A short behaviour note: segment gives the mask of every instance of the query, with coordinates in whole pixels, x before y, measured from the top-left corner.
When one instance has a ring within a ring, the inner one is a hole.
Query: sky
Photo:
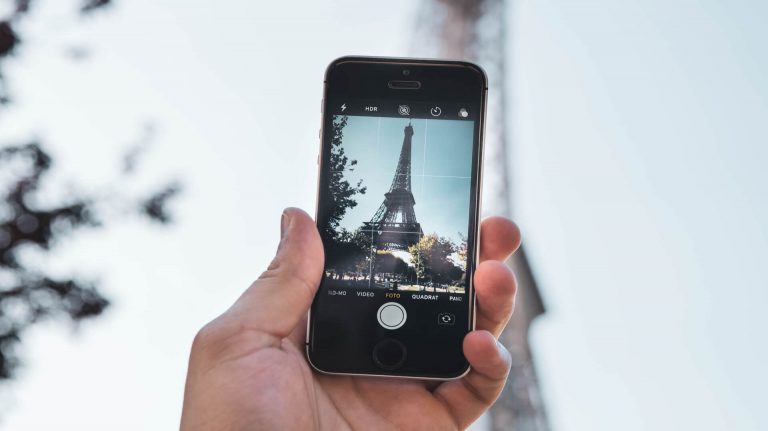
[[[411,187],[415,202],[414,209],[416,218],[425,234],[437,233],[441,237],[449,238],[457,244],[467,237],[471,176],[474,121],[414,119],[410,121],[414,133],[411,146]],[[409,119],[389,117],[348,116],[348,122],[343,131],[342,147],[349,158],[358,162],[353,171],[346,172],[345,177],[354,185],[361,179],[367,193],[355,196],[358,205],[347,212],[340,225],[349,230],[354,230],[362,226],[363,222],[370,221],[384,200],[384,194],[389,191],[397,166],[404,139],[404,129],[409,123]]]
[[[761,1],[596,0],[591,2],[513,1],[508,9],[508,96],[513,206],[548,312],[533,325],[530,336],[550,421],[557,430],[768,429],[768,414],[763,407],[768,362],[765,265],[768,260],[768,145],[768,58],[764,54],[768,5]],[[418,2],[395,1],[384,4],[347,1],[294,3],[234,1],[210,3],[175,0],[119,2],[109,13],[77,21],[66,1],[37,1],[38,12],[23,24],[27,36],[19,56],[6,69],[15,101],[0,119],[1,142],[40,138],[57,159],[52,180],[72,181],[87,190],[114,179],[119,156],[152,123],[156,132],[142,171],[146,187],[180,176],[186,188],[175,207],[178,223],[166,230],[136,220],[74,236],[43,262],[52,271],[96,277],[114,304],[105,315],[74,329],[57,323],[41,324],[28,333],[21,350],[25,362],[16,381],[0,389],[3,429],[171,429],[178,426],[188,348],[197,329],[224,310],[268,264],[277,245],[280,213],[289,204],[313,211],[323,71],[332,59],[345,54],[408,55]],[[86,45],[91,57],[75,63],[64,52],[75,45]]]
[[[137,220],[72,236],[44,263],[54,272],[79,274],[97,279],[113,306],[104,315],[75,329],[57,322],[41,324],[26,334],[22,354],[25,361],[16,382],[0,389],[1,429],[16,430],[62,429],[125,430],[178,428],[189,348],[196,331],[227,308],[268,265],[278,244],[281,211],[287,206],[298,206],[312,213],[315,203],[318,138],[324,69],[334,58],[351,53],[402,54],[408,45],[416,5],[396,0],[376,9],[357,1],[307,2],[300,7],[288,2],[229,1],[215,3],[141,0],[117,2],[110,12],[82,20],[70,13],[80,2],[51,0],[34,3],[39,12],[23,24],[27,35],[21,53],[5,68],[16,102],[3,113],[0,128],[2,142],[23,142],[31,137],[44,140],[56,161],[52,182],[75,183],[87,191],[114,179],[121,154],[141,137],[147,124],[154,124],[155,136],[142,165],[142,185],[148,187],[178,176],[186,190],[173,208],[179,219],[175,225],[165,230]],[[73,63],[65,53],[73,45],[86,45],[92,57]]]
[[[510,13],[510,29],[514,208],[548,311],[532,328],[531,339],[552,424],[559,430],[680,430],[768,430],[768,413],[764,408],[768,355],[764,332],[768,324],[768,284],[764,275],[768,254],[768,99],[768,57],[764,55],[768,4],[757,1],[685,1],[631,0],[578,2],[544,0],[515,2]]]

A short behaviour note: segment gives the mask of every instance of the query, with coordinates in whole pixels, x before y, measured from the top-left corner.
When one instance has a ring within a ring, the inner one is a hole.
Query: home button
[[[401,342],[393,339],[385,339],[376,345],[373,350],[373,359],[377,366],[386,370],[394,370],[400,368],[406,360],[407,354],[407,350]]]

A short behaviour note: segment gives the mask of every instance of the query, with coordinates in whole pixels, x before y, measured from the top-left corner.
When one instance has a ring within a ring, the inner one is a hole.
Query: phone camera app
[[[470,208],[473,137],[474,122],[445,119],[335,115],[331,126],[333,139],[329,156],[330,164],[335,166],[328,183],[328,192],[339,209],[322,213],[321,232],[326,251],[324,287],[332,289],[350,288],[373,290],[388,294],[399,292],[420,292],[433,301],[467,293],[468,219]],[[445,324],[452,324],[456,317],[448,315]],[[403,112],[410,112],[409,105],[399,105]],[[373,297],[358,291],[355,296]]]
[[[444,312],[438,314],[438,325],[450,326],[455,324],[455,315],[451,313]]]

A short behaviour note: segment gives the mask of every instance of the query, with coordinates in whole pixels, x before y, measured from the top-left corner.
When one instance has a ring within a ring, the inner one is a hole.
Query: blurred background
[[[516,358],[510,381],[497,405],[473,429],[556,430],[768,430],[764,391],[768,384],[767,302],[768,227],[768,58],[765,54],[768,3],[759,1],[561,0],[251,2],[237,1],[0,0],[0,429],[172,429],[178,426],[188,351],[196,330],[225,309],[268,264],[277,244],[280,212],[287,205],[313,210],[323,70],[332,59],[347,54],[465,58],[483,64],[491,80],[485,213],[513,216],[523,231],[525,250],[512,261],[522,284],[518,309],[504,340]]]

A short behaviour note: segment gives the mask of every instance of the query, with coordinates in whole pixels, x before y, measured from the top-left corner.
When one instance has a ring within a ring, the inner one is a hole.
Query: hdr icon
[[[378,109],[377,106],[365,106],[364,109],[367,112],[377,112]]]

